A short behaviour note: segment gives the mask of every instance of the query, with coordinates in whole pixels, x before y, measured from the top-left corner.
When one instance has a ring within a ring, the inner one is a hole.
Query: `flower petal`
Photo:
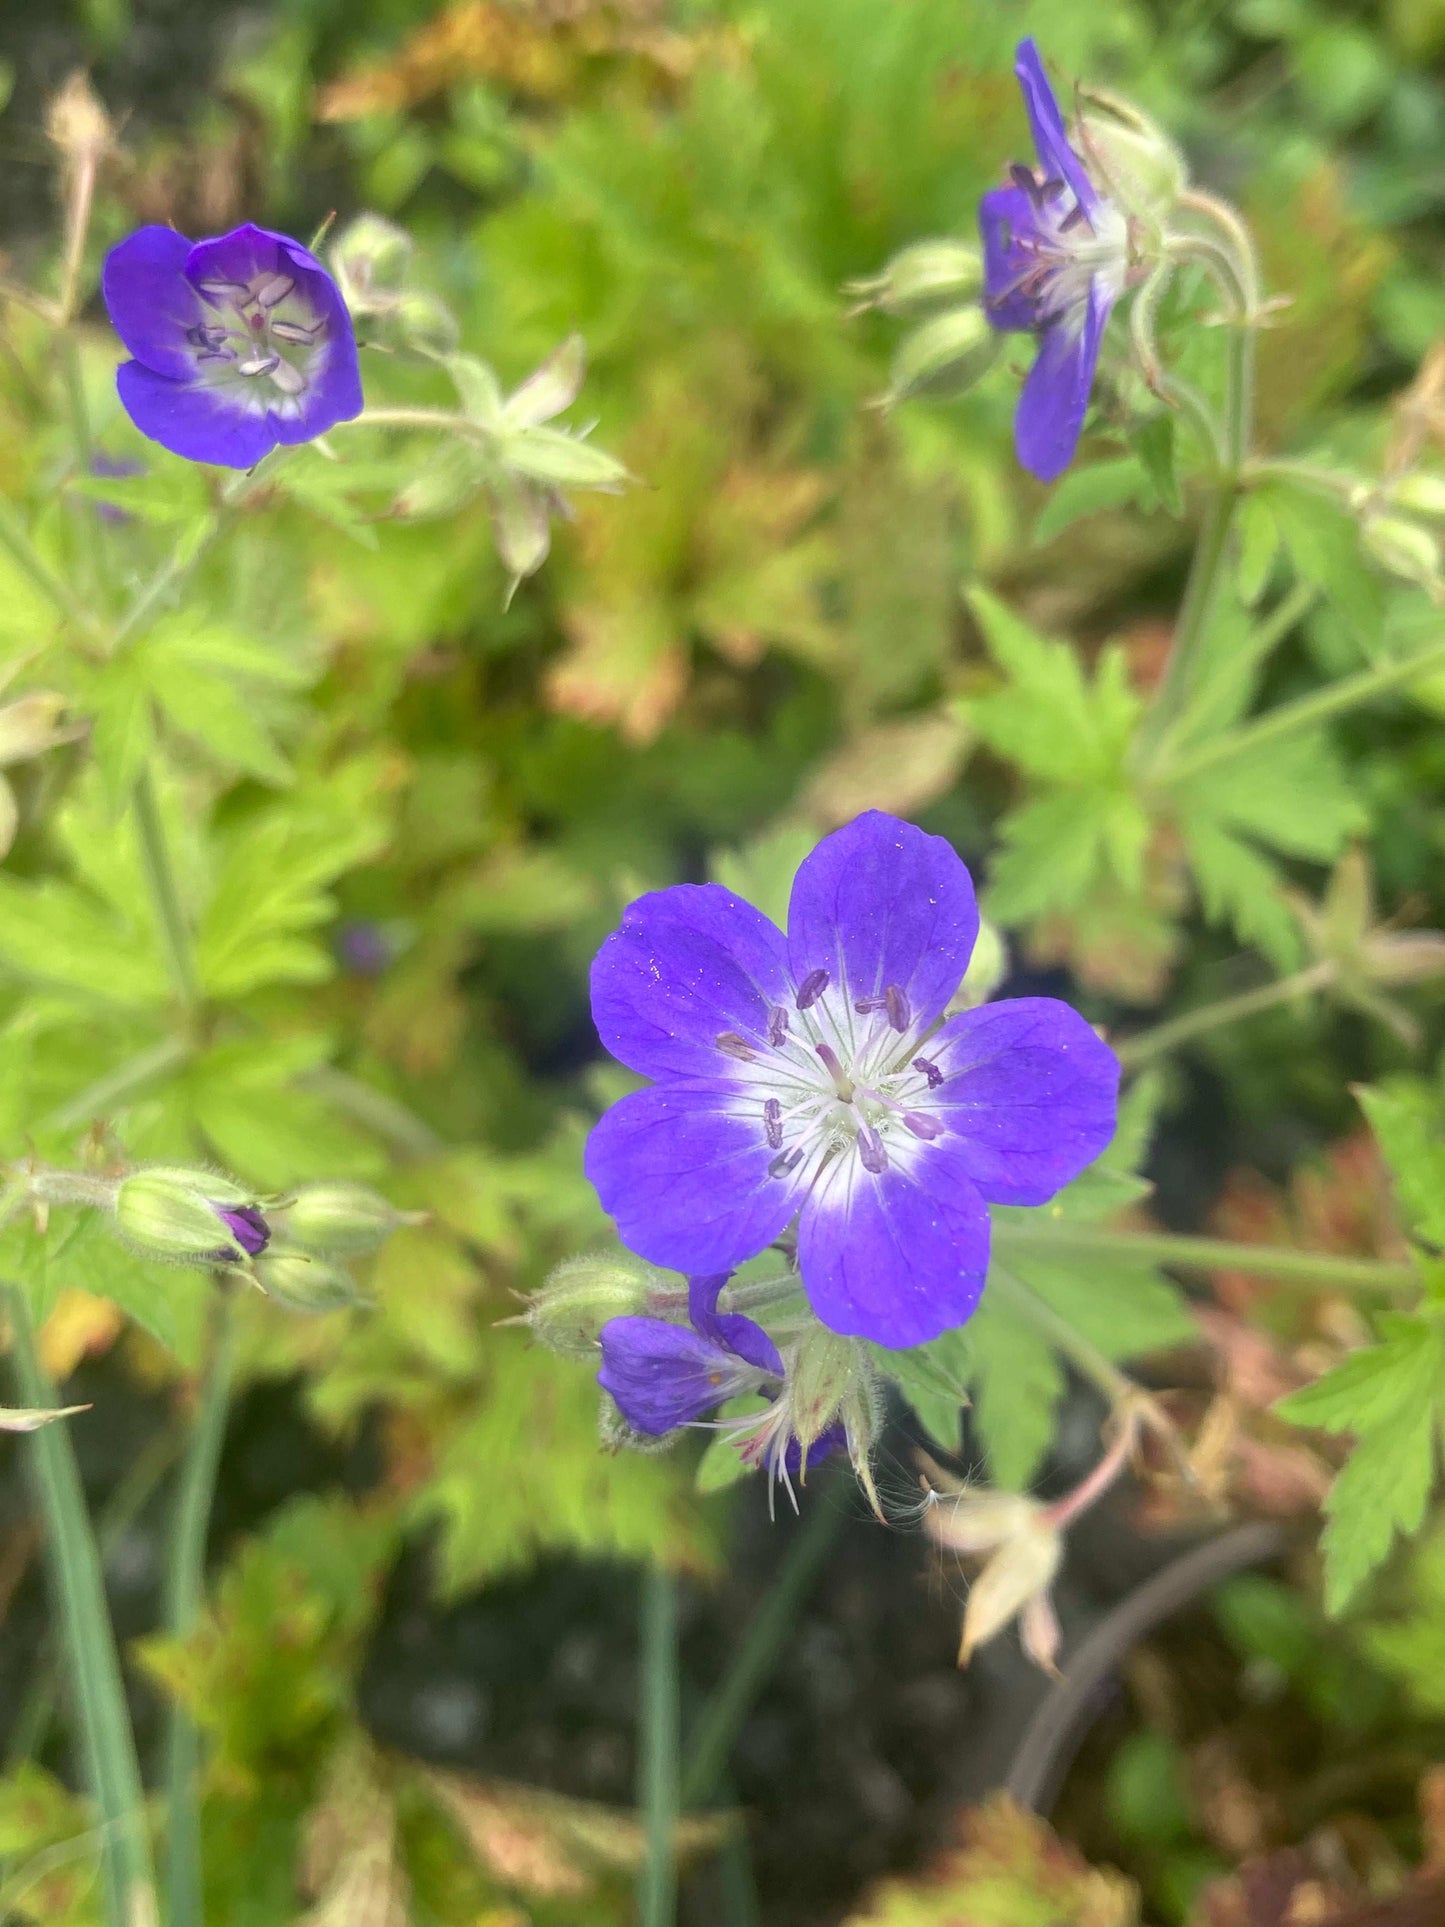
[[[937,1018],[962,977],[977,936],[978,914],[970,874],[950,844],[890,815],[871,810],[824,839],[803,862],[794,881],[789,911],[788,952],[794,983],[801,984],[816,970],[826,970],[833,984],[844,983],[849,999],[876,998],[895,985],[905,994],[915,1025]]]
[[[946,1080],[929,1098],[927,1108],[938,1113],[963,1151],[965,1167],[982,1197],[991,1203],[1035,1206],[1047,1202],[1105,1149],[1115,1133],[1120,1066],[1114,1053],[1071,1006],[1050,998],[1027,998],[986,1005],[953,1018],[928,1044],[928,1055]]]
[[[946,1138],[924,1147],[907,1171],[894,1165],[881,1174],[868,1173],[855,1155],[835,1157],[803,1207],[799,1230],[799,1267],[812,1308],[823,1323],[841,1334],[864,1337],[886,1347],[902,1349],[921,1344],[967,1321],[978,1303],[988,1266],[990,1224],[983,1202],[952,1154]]]
[[[1021,42],[1016,51],[1015,73],[1022,92],[1036,149],[1047,173],[1066,182],[1084,209],[1090,210],[1097,205],[1099,197],[1082,162],[1069,143],[1058,102],[1047,76],[1035,41],[1030,37]]]
[[[797,1179],[768,1175],[773,1158],[760,1118],[739,1110],[738,1092],[730,1086],[691,1079],[659,1085],[625,1097],[602,1117],[588,1137],[584,1169],[627,1246],[651,1262],[686,1273],[724,1272],[762,1251],[781,1233],[798,1207]]]
[[[1047,326],[1041,336],[1039,352],[1022,391],[1015,419],[1015,443],[1020,464],[1042,481],[1052,481],[1068,467],[1076,450],[1097,366],[1100,344],[1114,299],[1097,275],[1091,283],[1085,314],[1064,316]]]
[[[730,1274],[723,1273],[689,1279],[689,1315],[694,1328],[705,1337],[727,1348],[760,1370],[781,1378],[784,1374],[783,1362],[774,1342],[764,1329],[752,1319],[738,1313],[721,1313],[716,1309],[720,1293]]]
[[[1031,197],[1020,187],[1008,186],[987,192],[980,201],[979,219],[984,261],[984,311],[992,326],[1001,330],[1023,330],[1033,326],[1036,305],[1018,291],[1023,278],[1038,259],[1018,244],[1018,235],[1031,233],[1037,224]]]
[[[133,360],[119,365],[116,378],[118,395],[128,415],[141,433],[187,459],[243,469],[252,467],[278,440],[266,411],[246,409],[221,392],[190,381],[170,379]]]
[[[142,227],[108,252],[102,271],[102,293],[111,322],[129,354],[156,374],[186,380],[194,373],[193,352],[186,342],[186,330],[204,319],[201,300],[184,276],[192,243],[171,229],[157,224]]]
[[[765,1044],[771,1007],[790,1000],[784,937],[763,914],[716,884],[679,885],[643,896],[628,907],[621,927],[602,946],[591,972],[592,1011],[602,1043],[615,1058],[644,1075],[717,1075],[726,1062],[716,1040],[727,1032]]]
[[[645,1316],[624,1316],[607,1321],[599,1334],[603,1360],[597,1382],[610,1394],[630,1425],[639,1432],[656,1437],[696,1420],[733,1396],[758,1389],[758,1374],[750,1365],[689,1327]]]

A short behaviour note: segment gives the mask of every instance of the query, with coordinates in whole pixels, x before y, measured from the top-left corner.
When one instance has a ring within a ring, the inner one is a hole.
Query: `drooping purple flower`
[[[1037,152],[1038,168],[1012,167],[1011,184],[984,195],[980,208],[985,278],[984,309],[996,329],[1033,332],[1038,340],[1038,354],[1022,393],[1014,422],[1019,462],[1041,480],[1052,481],[1069,465],[1076,449],[1095,374],[1101,340],[1111,309],[1128,281],[1129,232],[1126,214],[1092,181],[1088,169],[1069,144],[1063,118],[1032,38],[1019,44],[1015,65]]]
[[[90,457],[88,467],[90,475],[99,480],[122,480],[135,478],[144,473],[144,464],[132,458],[114,457],[97,450]],[[95,513],[103,520],[114,525],[124,525],[132,520],[131,514],[117,504],[97,499],[94,504]]]
[[[255,1258],[265,1251],[270,1241],[270,1227],[260,1208],[255,1206],[215,1207],[218,1217],[230,1232],[237,1246],[249,1257]],[[233,1254],[227,1250],[221,1257],[228,1258]]]
[[[765,1249],[796,1219],[801,1280],[819,1320],[834,1331],[899,1348],[920,1344],[970,1317],[982,1288],[989,1256],[989,1204],[1042,1205],[1101,1152],[1114,1133],[1119,1065],[1113,1053],[1070,1006],[1043,997],[993,1004],[939,1022],[966,968],[979,926],[971,877],[947,841],[873,811],[823,839],[794,879],[786,937],[762,914],[718,885],[678,885],[638,899],[600,951],[592,970],[592,1010],[603,1043],[617,1059],[656,1082],[609,1109],[589,1136],[585,1169],[627,1244],[650,1261],[677,1270],[724,1271]]]
[[[223,236],[194,244],[165,226],[145,226],[109,251],[101,282],[110,319],[133,358],[116,371],[121,403],[142,433],[187,459],[249,469],[275,445],[306,442],[361,411],[362,395],[352,322],[332,277],[299,242],[247,223]]]

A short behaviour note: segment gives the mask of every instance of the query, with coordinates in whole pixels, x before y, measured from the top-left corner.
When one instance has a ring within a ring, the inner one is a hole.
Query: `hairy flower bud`
[[[186,1167],[153,1167],[133,1173],[118,1183],[112,1207],[113,1221],[118,1232],[139,1251],[150,1257],[184,1263],[243,1264],[259,1256],[269,1244],[270,1228],[253,1193],[214,1173]]]
[[[290,1310],[305,1313],[320,1313],[353,1306],[362,1300],[354,1278],[343,1267],[301,1251],[284,1249],[271,1252],[255,1265],[255,1277],[264,1291]]]
[[[669,1294],[670,1276],[625,1251],[582,1255],[558,1265],[542,1288],[532,1295],[520,1321],[528,1326],[538,1343],[562,1357],[595,1360],[601,1328],[614,1318],[646,1314]]]
[[[878,276],[847,282],[844,291],[856,297],[855,313],[875,307],[889,314],[923,313],[938,307],[963,303],[980,292],[983,281],[982,259],[978,248],[960,241],[935,239],[912,244],[893,257]]]
[[[1395,516],[1376,516],[1365,520],[1360,535],[1364,547],[1389,573],[1426,589],[1435,597],[1442,588],[1441,551],[1438,540],[1420,524]]]
[[[885,405],[893,405],[908,396],[923,393],[954,396],[964,393],[988,373],[1002,350],[1002,337],[989,323],[981,307],[967,306],[942,312],[907,335],[895,355]]]
[[[1157,124],[1129,103],[1092,89],[1078,129],[1079,145],[1094,172],[1104,181],[1111,195],[1126,212],[1157,222],[1170,213],[1187,185],[1189,175],[1182,155]]]
[[[343,227],[330,248],[330,261],[345,302],[354,314],[394,312],[401,295],[414,248],[411,237],[401,228],[375,213],[363,213]]]
[[[423,290],[405,290],[392,308],[400,334],[407,345],[421,352],[441,356],[450,354],[457,346],[460,332],[459,325],[450,308],[438,297]]]
[[[338,1180],[305,1185],[295,1192],[283,1210],[273,1215],[289,1241],[307,1251],[338,1255],[363,1254],[377,1249],[397,1227],[424,1222],[425,1214],[399,1211],[380,1192],[357,1182]]]

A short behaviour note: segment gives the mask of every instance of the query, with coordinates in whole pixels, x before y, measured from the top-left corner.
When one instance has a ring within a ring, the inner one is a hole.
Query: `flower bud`
[[[1403,476],[1390,485],[1387,492],[1392,505],[1433,520],[1445,521],[1445,476],[1418,471]]]
[[[354,1278],[343,1267],[300,1251],[285,1249],[271,1252],[255,1265],[255,1277],[266,1294],[291,1310],[303,1313],[322,1313],[355,1305],[362,1299]]]
[[[0,768],[27,760],[68,739],[70,732],[58,729],[59,720],[67,706],[67,698],[55,692],[44,691],[28,694],[0,708]]]
[[[1436,593],[1441,589],[1441,553],[1437,539],[1418,523],[1393,516],[1375,516],[1365,521],[1361,533],[1364,548],[1391,574]]]
[[[393,310],[401,336],[407,345],[422,352],[442,356],[448,355],[456,348],[459,337],[459,326],[452,312],[440,298],[422,290],[407,290],[400,296]]]
[[[46,131],[49,138],[68,160],[97,159],[109,151],[113,143],[113,130],[110,118],[83,70],[76,70],[49,103],[46,116]]]
[[[873,307],[894,315],[927,311],[932,308],[964,302],[978,293],[984,280],[980,250],[962,241],[925,240],[905,248],[891,259],[879,276],[847,282],[844,291],[856,297],[856,313]]]
[[[975,1651],[1047,1593],[1062,1560],[1063,1535],[1040,1514],[1001,1544],[972,1584],[968,1597],[958,1658],[958,1665],[965,1666]]]
[[[1112,197],[1129,213],[1157,222],[1173,209],[1189,180],[1182,154],[1150,118],[1113,96],[1091,95],[1090,104],[1079,124],[1079,142],[1092,172],[1104,180]]]
[[[980,307],[969,305],[941,313],[906,335],[895,356],[885,405],[892,405],[908,396],[922,393],[957,396],[976,384],[989,371],[1002,350],[1003,336],[991,327]]]
[[[280,1213],[273,1214],[288,1240],[308,1251],[338,1255],[363,1254],[377,1249],[398,1226],[423,1222],[425,1214],[398,1211],[383,1195],[362,1183],[338,1180],[302,1186]]]
[[[130,1174],[117,1185],[112,1210],[116,1230],[139,1251],[151,1257],[183,1263],[242,1264],[261,1255],[270,1241],[270,1228],[253,1194],[232,1182],[208,1171],[183,1167],[153,1167]]]
[[[582,1255],[558,1265],[542,1288],[531,1296],[522,1319],[539,1343],[562,1357],[594,1360],[602,1327],[615,1317],[643,1314],[656,1307],[659,1297],[668,1291],[670,1276],[626,1251]]]
[[[400,227],[374,213],[362,213],[341,230],[330,249],[330,261],[345,303],[354,315],[393,311],[402,292],[413,249],[411,237]]]
[[[999,930],[985,919],[980,919],[977,939],[964,977],[947,1008],[948,1016],[972,1009],[986,1002],[992,996],[1007,973],[1009,961],[1006,944]]]

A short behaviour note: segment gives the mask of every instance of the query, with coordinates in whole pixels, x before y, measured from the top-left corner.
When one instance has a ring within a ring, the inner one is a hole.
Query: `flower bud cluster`
[[[455,318],[441,298],[410,283],[414,244],[407,232],[379,215],[363,212],[340,231],[330,250],[330,260],[342,297],[353,318],[373,320],[395,339],[396,345],[428,356],[444,356],[456,348],[460,332]]]
[[[911,395],[958,396],[987,374],[1002,348],[1000,337],[989,323],[979,300],[983,286],[983,262],[978,248],[949,238],[915,243],[895,256],[879,275],[847,283],[844,290],[855,298],[854,314],[875,308],[887,314],[912,318],[918,323],[903,337],[891,364],[890,385],[880,404],[888,408]]]

